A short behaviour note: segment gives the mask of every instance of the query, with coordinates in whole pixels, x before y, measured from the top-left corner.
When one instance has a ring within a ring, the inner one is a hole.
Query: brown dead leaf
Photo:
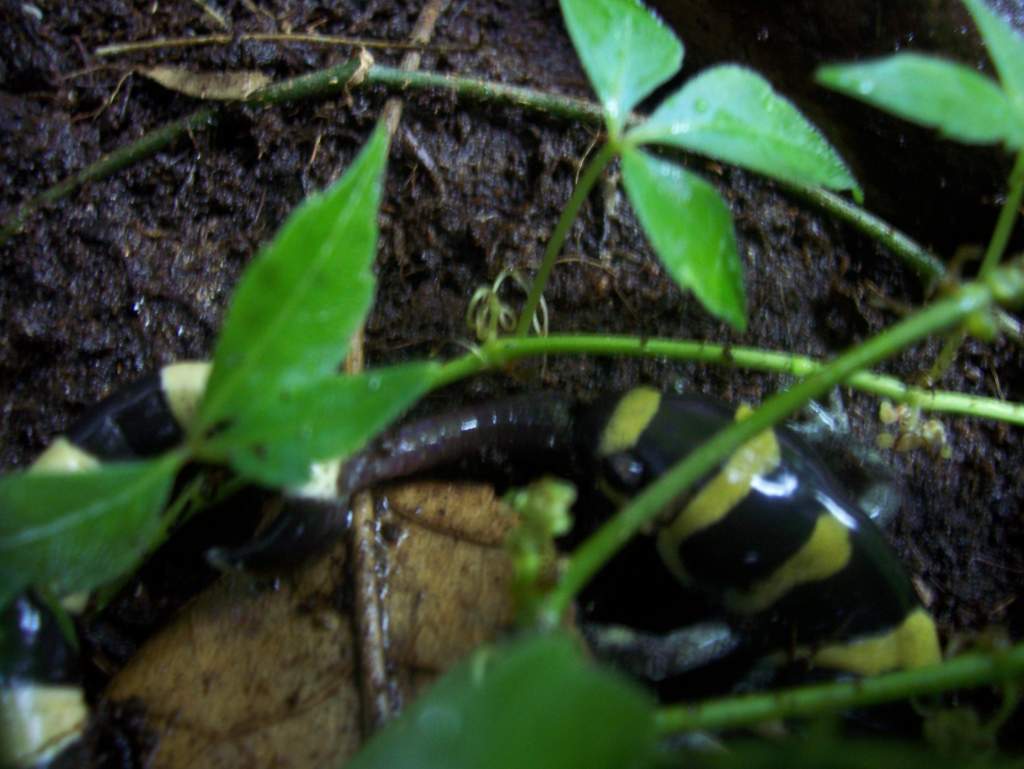
[[[259,71],[214,72],[193,72],[183,68],[168,66],[156,66],[136,70],[141,74],[168,89],[199,99],[221,101],[241,101],[271,82],[271,78]]]
[[[511,588],[513,574],[511,562],[502,547],[505,536],[515,523],[515,517],[501,510],[490,486],[426,482],[391,488],[384,493],[392,525],[398,529],[397,545],[390,551],[386,607],[393,630],[390,642],[391,654],[403,692],[413,696],[420,688],[483,642],[495,637],[497,630],[508,627],[514,618]]]
[[[225,577],[186,607],[170,625],[149,641],[112,682],[106,696],[115,701],[135,698],[143,703],[148,725],[160,738],[149,765],[156,769],[260,767],[332,767],[359,748],[361,719],[352,620],[343,604],[346,573],[346,548],[342,542],[324,556],[281,579],[276,590],[239,574]],[[382,561],[385,565],[386,655],[393,682],[407,701],[438,674],[482,642],[496,636],[512,619],[510,588],[512,571],[501,542],[514,520],[500,510],[491,488],[477,484],[419,483],[392,487],[379,496]]]

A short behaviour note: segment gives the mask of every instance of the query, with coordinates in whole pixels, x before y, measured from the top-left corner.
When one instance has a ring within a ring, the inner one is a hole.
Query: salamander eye
[[[605,478],[615,489],[627,492],[636,492],[643,488],[648,480],[645,464],[630,452],[619,452],[603,459],[603,467]]]

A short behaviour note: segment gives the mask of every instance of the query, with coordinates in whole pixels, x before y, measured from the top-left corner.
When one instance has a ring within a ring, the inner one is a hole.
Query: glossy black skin
[[[832,585],[817,584],[795,591],[794,605],[812,607],[796,613],[821,617],[823,624],[847,623],[850,633],[887,625],[904,617],[917,600],[899,563],[881,535],[804,442],[786,429],[778,428],[783,463],[768,480],[793,484],[792,494],[778,498],[755,490],[719,524],[684,543],[683,560],[701,585],[714,590],[745,586],[772,571],[807,539],[823,494],[848,515],[857,551],[847,572],[836,576]],[[338,479],[338,496],[342,504],[352,493],[375,484],[447,464],[490,447],[521,455],[543,452],[591,457],[618,396],[581,408],[562,395],[536,394],[473,405],[411,422],[382,435],[343,466]],[[731,408],[701,395],[665,395],[658,414],[624,462],[621,456],[590,464],[588,471],[630,496],[735,418]],[[167,405],[156,374],[110,396],[69,432],[68,439],[103,460],[149,456],[172,447],[184,436]],[[221,565],[261,570],[291,563],[322,547],[347,526],[347,509],[328,500],[291,499],[279,519],[253,543],[238,550],[216,552],[214,560]],[[836,595],[873,597],[871,617],[850,613],[830,623],[824,619]]]
[[[0,613],[0,661],[0,687],[7,688],[18,682],[34,682],[44,684],[69,684],[78,680],[80,673],[78,656],[62,631],[55,613],[32,593],[26,593],[19,596]]]
[[[0,614],[0,689],[9,689],[22,686],[43,685],[50,687],[78,687],[81,675],[78,651],[72,640],[65,635],[56,614],[32,592],[26,592],[13,600]],[[83,765],[83,742],[76,737],[74,741],[44,764],[52,769]],[[0,745],[0,756],[7,752]]]
[[[144,378],[115,393],[90,410],[67,434],[68,440],[102,461],[129,460],[154,456],[180,444],[184,438],[183,427],[179,425],[169,407],[162,388],[160,374],[155,374]]]
[[[804,441],[783,426],[775,429],[782,459],[779,465],[718,523],[689,537],[680,547],[680,557],[697,587],[718,597],[730,589],[742,590],[773,573],[807,541],[824,503],[849,528],[852,552],[848,566],[834,576],[795,588],[754,620],[767,647],[781,642],[808,643],[867,635],[895,626],[920,604],[901,563],[878,529]],[[596,458],[591,471],[625,496],[633,495],[717,432],[736,421],[733,408],[702,395],[664,395],[657,414],[632,448],[607,458]],[[618,397],[595,403],[579,420],[576,439],[584,446],[597,446]]]
[[[179,444],[184,439],[184,431],[176,421],[164,395],[159,373],[145,378],[115,393],[96,406],[68,431],[67,440],[100,461],[121,461],[156,455]],[[17,684],[58,684],[78,687],[81,677],[77,650],[63,633],[54,612],[28,591],[15,598],[0,617],[0,687],[7,688]],[[46,763],[48,767],[77,766],[82,764],[82,741],[78,739]]]
[[[525,451],[568,452],[571,447],[572,425],[572,402],[552,393],[536,396],[523,396],[466,407],[407,423],[383,434],[347,462],[340,470],[337,485],[338,500],[290,498],[281,513],[266,531],[242,548],[213,550],[208,555],[217,567],[259,572],[272,571],[302,560],[322,549],[346,529],[350,521],[348,501],[354,493],[385,481],[409,476],[452,463],[486,449],[501,449],[520,454]]]
[[[338,490],[342,498],[382,481],[408,476],[451,463],[485,449],[494,448],[521,455],[527,452],[568,453],[573,447],[574,404],[562,395],[544,393],[477,404],[408,423],[383,435],[345,464],[339,477]]]
[[[351,521],[351,513],[345,500],[339,500],[294,497],[286,499],[281,511],[274,520],[247,543],[233,548],[214,548],[207,551],[206,555],[208,563],[223,571],[245,571],[257,574],[272,574],[297,565],[326,548],[348,529]]]

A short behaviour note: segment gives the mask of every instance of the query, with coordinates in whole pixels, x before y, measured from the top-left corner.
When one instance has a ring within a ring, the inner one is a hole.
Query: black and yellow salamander
[[[776,629],[789,655],[841,673],[868,674],[927,665],[941,660],[935,624],[918,600],[904,568],[877,527],[806,444],[783,427],[760,434],[736,452],[692,494],[665,510],[653,535],[662,561],[679,580],[712,594],[728,616]],[[215,552],[213,560],[222,565],[263,568],[317,548],[346,527],[348,496],[381,481],[410,475],[495,447],[514,455],[549,453],[576,456],[591,482],[617,502],[628,498],[738,416],[725,405],[703,396],[667,394],[642,386],[586,406],[555,394],[534,394],[466,407],[410,422],[387,432],[345,463],[322,463],[305,486],[287,492],[288,503],[278,521],[260,540],[240,550]],[[5,655],[0,681],[3,708],[1,765],[50,765],[80,738],[86,722],[82,695],[68,675],[74,662],[54,644],[47,613],[27,593],[4,612]],[[33,469],[78,470],[109,460],[151,455],[176,445],[195,413],[210,368],[205,363],[174,364],[104,401],[36,460]]]
[[[920,603],[904,568],[878,528],[805,443],[784,427],[762,433],[735,452],[696,492],[663,513],[654,538],[662,561],[679,580],[713,594],[727,612],[759,627],[759,632],[777,635],[792,652],[818,666],[865,675],[932,664],[942,659],[934,622]],[[592,448],[593,474],[609,494],[623,499],[637,492],[736,417],[728,407],[704,396],[663,394],[651,388],[640,387],[589,407],[577,422],[576,441]]]

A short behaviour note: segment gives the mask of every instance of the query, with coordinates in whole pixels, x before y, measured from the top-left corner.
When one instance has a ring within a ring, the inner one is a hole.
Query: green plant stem
[[[829,683],[743,696],[709,700],[693,706],[676,706],[659,709],[656,715],[656,728],[661,735],[696,730],[712,731],[748,725],[769,719],[814,716],[954,689],[999,683],[1024,676],[1024,643],[1005,651],[966,654],[935,666],[891,673],[859,680]]]
[[[0,245],[18,231],[32,213],[43,206],[56,202],[87,182],[104,178],[140,160],[152,155],[188,133],[213,124],[218,114],[218,108],[208,106],[185,117],[167,124],[145,135],[137,141],[115,150],[21,204],[0,229]]]
[[[356,83],[350,82],[358,67],[358,60],[353,58],[338,65],[267,86],[249,96],[246,103],[266,106],[314,96],[328,96],[352,88],[378,83],[398,92],[414,89],[438,88],[471,100],[510,104],[566,119],[600,126],[602,119],[600,107],[592,102],[522,87],[433,73],[404,71],[398,68],[373,66],[366,71],[364,79]],[[87,182],[102,179],[132,163],[147,158],[191,132],[215,124],[223,108],[211,105],[161,127],[132,143],[114,151],[21,204],[0,228],[0,245],[17,232],[35,211],[68,195]]]
[[[108,154],[21,204],[16,211],[0,228],[0,245],[19,230],[35,211],[66,196],[88,182],[104,178],[133,163],[149,157],[194,131],[214,125],[223,114],[221,106],[205,107],[148,133],[138,140]],[[258,105],[269,105],[343,90],[358,66],[357,60],[350,60],[341,65],[273,84],[252,94],[245,102]]]
[[[532,320],[558,255],[583,203],[603,171],[616,153],[616,147],[611,143],[605,143],[586,166],[569,200],[564,208],[547,244],[539,269],[532,283],[525,303],[517,324],[516,335],[523,338],[528,335]]]
[[[406,72],[398,68],[375,65],[369,68],[362,82],[348,84],[358,63],[354,59],[335,66],[272,85],[248,97],[250,103],[275,104],[298,98],[331,95],[345,89],[377,84],[398,92],[413,90],[438,89],[472,101],[510,105],[593,126],[600,126],[604,120],[600,106],[591,101],[517,86],[431,72]],[[184,118],[167,124],[136,141],[105,156],[20,205],[17,210],[0,228],[0,245],[18,231],[35,211],[66,196],[88,181],[99,180],[132,163],[150,156],[190,132],[216,123],[220,107],[206,107]],[[888,247],[927,280],[937,280],[945,274],[944,267],[937,259],[907,236],[863,209],[830,192],[794,186],[788,187],[805,199],[851,224]]]
[[[105,45],[96,48],[94,52],[97,57],[106,57],[172,48],[186,48],[215,45],[227,45],[239,42],[264,42],[357,47],[392,50],[410,49],[415,50],[426,48],[406,41],[391,41],[340,36],[294,33],[243,33],[238,35],[222,34],[199,35],[176,38],[158,38],[147,40]]]
[[[245,99],[245,103],[267,106],[318,96],[323,96],[344,92],[348,87],[359,66],[358,59],[351,59],[335,66],[271,84],[254,92]]]
[[[995,299],[1005,302],[1024,300],[1024,273],[1017,265],[994,270],[990,280],[967,283],[949,297],[934,303],[847,352],[791,388],[772,397],[748,417],[719,432],[654,482],[581,545],[571,556],[558,584],[541,604],[537,620],[542,625],[556,625],[581,589],[616,552],[645,526],[653,522],[658,514],[744,443],[796,411],[812,398],[819,397],[856,372],[872,365],[914,342],[963,321],[971,313],[989,307]]]
[[[1024,191],[1024,149],[1017,154],[1014,165],[1009,178],[1009,187],[1006,199],[1000,211],[994,231],[981,266],[980,275],[984,277],[990,273],[999,263],[1002,258],[1016,222]]]
[[[934,286],[947,275],[946,266],[932,253],[905,234],[875,215],[845,198],[828,190],[778,181],[776,182],[821,210],[852,225],[890,250],[908,266],[915,271],[922,280],[926,293],[930,293]],[[1020,323],[1002,309],[995,312],[996,322],[1003,333],[1019,342],[1021,338]]]
[[[394,91],[403,92],[411,90],[434,89],[442,90],[472,101],[513,105],[559,118],[597,126],[602,124],[603,116],[600,106],[591,101],[513,85],[426,71],[406,72],[398,68],[374,65],[367,74],[367,82],[383,85]]]
[[[444,365],[438,387],[523,358],[559,354],[660,357],[772,372],[803,378],[821,370],[824,364],[812,358],[748,347],[729,346],[696,341],[599,335],[556,335],[547,337],[503,338],[486,344],[477,352],[454,360]],[[933,390],[909,386],[894,377],[859,370],[841,383],[858,390],[930,411],[993,419],[1024,426],[1024,404],[955,392]]]
[[[900,258],[920,276],[928,288],[942,278],[946,272],[944,264],[934,255],[888,223],[847,199],[827,190],[789,183],[778,182],[795,194],[838,219],[847,222],[886,247]]]
[[[597,126],[601,125],[603,118],[599,105],[589,101],[506,84],[428,72],[406,72],[396,67],[371,66],[362,82],[349,83],[359,64],[353,59],[336,66],[273,84],[251,95],[247,101],[252,104],[273,105],[296,99],[329,95],[370,84],[379,84],[396,91],[435,88],[469,100],[512,105],[560,118]],[[216,123],[221,114],[221,106],[204,108],[152,131],[136,141],[112,152],[26,201],[0,227],[0,245],[17,233],[35,211],[72,193],[85,183],[102,179],[133,163],[149,157],[182,137]],[[828,191],[790,185],[789,189],[827,212],[844,220],[885,245],[921,275],[929,284],[945,276],[945,268],[935,257],[907,236],[865,210]],[[1003,311],[996,318],[1004,332],[1019,335],[1019,325]],[[999,220],[1009,219],[1009,223],[996,229],[1008,238],[1012,231],[1013,207],[1005,204]],[[1016,196],[1019,205],[1022,175],[1018,173],[1012,180],[1008,202]],[[1006,245],[999,247],[994,238],[989,251],[1001,254]],[[1021,168],[1019,155],[1015,171]]]

